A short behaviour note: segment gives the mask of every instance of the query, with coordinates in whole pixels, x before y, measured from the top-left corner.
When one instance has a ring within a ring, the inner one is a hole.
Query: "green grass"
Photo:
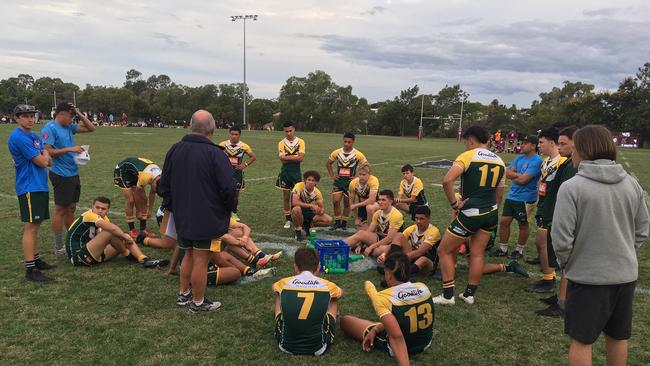
[[[34,363],[59,364],[267,364],[343,364],[366,365],[391,363],[389,357],[378,352],[363,353],[358,343],[346,337],[338,329],[334,346],[322,357],[289,357],[278,350],[273,337],[273,325],[271,279],[240,285],[208,288],[207,295],[223,303],[223,309],[211,314],[193,315],[174,306],[178,279],[157,270],[146,270],[120,259],[92,268],[73,268],[64,258],[51,256],[50,222],[46,222],[40,233],[41,253],[60,267],[52,272],[57,282],[49,285],[37,285],[25,282],[20,242],[22,228],[14,192],[14,172],[5,142],[13,126],[1,126],[0,212],[3,253],[0,259],[0,364]],[[434,343],[428,351],[413,358],[413,364],[541,365],[565,364],[569,340],[563,333],[563,320],[537,317],[533,311],[542,308],[537,296],[523,292],[528,280],[502,274],[483,277],[474,306],[436,307]],[[162,164],[167,149],[188,131],[173,129],[100,128],[95,133],[76,136],[77,144],[90,144],[91,162],[81,168],[82,190],[80,206],[87,207],[94,196],[105,195],[114,200],[114,209],[123,211],[121,193],[112,183],[112,172],[117,162],[127,156],[143,156]],[[286,238],[283,242],[295,245],[289,231],[282,229],[281,194],[273,186],[279,165],[276,148],[281,132],[244,132],[243,138],[256,152],[259,160],[245,171],[249,181],[240,201],[240,217],[253,228],[253,238],[259,242],[269,241],[267,234]],[[452,159],[462,151],[463,146],[452,140],[359,136],[357,145],[374,165],[374,174],[379,177],[382,187],[396,189],[401,177],[399,167],[403,164],[443,158]],[[636,295],[633,334],[630,344],[630,365],[650,364],[650,349],[645,346],[650,336],[649,252],[645,246],[640,253],[640,276],[638,287],[647,290]],[[346,290],[340,312],[375,319],[369,300],[363,291],[363,280],[378,280],[375,271],[325,276]],[[433,211],[432,222],[443,230],[449,222],[449,207],[439,186],[444,170],[416,169],[415,174],[422,179]],[[316,169],[323,173],[327,155],[341,144],[341,135],[298,133],[307,142],[307,154],[303,169]],[[650,189],[649,150],[624,150],[623,155],[646,189]],[[594,364],[605,364],[603,337],[595,345]],[[290,275],[292,258],[283,257],[278,266],[280,276]],[[460,259],[457,290],[461,291],[466,283],[466,267]],[[421,277],[435,295],[440,292],[440,282]],[[320,186],[324,193],[330,191],[331,180],[325,174]],[[110,218],[124,228],[125,217],[115,214]],[[169,253],[144,248],[152,256],[165,257]],[[218,131],[215,141],[226,139],[226,131]],[[527,248],[527,255],[535,255],[531,239]],[[331,202],[326,194],[326,207],[331,214]],[[529,272],[536,274],[538,269],[527,265]]]

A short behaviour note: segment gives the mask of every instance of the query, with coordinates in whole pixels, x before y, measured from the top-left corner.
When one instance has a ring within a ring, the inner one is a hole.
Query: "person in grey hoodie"
[[[633,296],[638,273],[638,264],[636,252],[648,236],[650,220],[643,190],[635,178],[631,176],[616,161],[616,149],[610,133],[605,127],[592,125],[581,128],[573,136],[574,148],[573,163],[578,169],[576,176],[566,182],[560,187],[553,217],[552,234],[554,248],[558,262],[569,282],[565,313],[565,332],[572,340],[569,350],[569,365],[591,365],[592,346],[601,332],[605,333],[608,365],[624,365],[627,361],[627,340],[631,337]]]

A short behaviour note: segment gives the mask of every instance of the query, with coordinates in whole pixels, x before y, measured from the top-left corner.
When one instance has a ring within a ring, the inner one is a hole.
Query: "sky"
[[[250,1],[161,0],[157,1],[127,0],[82,1],[62,0],[1,0],[0,11],[3,16],[0,35],[0,80],[26,72],[35,77],[50,76],[73,82],[83,88],[85,84],[121,86],[124,82],[126,71],[135,67],[145,76],[166,74],[176,83],[192,85],[242,82],[243,76],[244,22],[231,22],[230,15],[258,14],[258,21],[246,21],[247,84],[254,97],[276,98],[282,85],[290,76],[305,76],[313,70],[325,70],[339,86],[351,85],[355,94],[372,102],[393,98],[402,90],[417,84],[422,92],[434,94],[446,85],[460,84],[470,95],[470,100],[488,103],[495,99],[506,105],[529,106],[539,95],[566,80],[593,83],[597,91],[617,88],[619,82],[650,60],[650,3],[646,0],[543,0],[452,0],[318,1],[314,0]]]

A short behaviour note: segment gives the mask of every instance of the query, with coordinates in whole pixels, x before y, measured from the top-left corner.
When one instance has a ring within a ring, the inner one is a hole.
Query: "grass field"
[[[271,279],[239,285],[208,288],[207,297],[224,303],[222,309],[210,314],[193,315],[175,306],[178,278],[165,275],[162,270],[146,270],[121,258],[93,268],[73,268],[66,259],[51,255],[52,242],[49,221],[40,230],[41,255],[60,266],[50,273],[57,281],[48,285],[31,284],[25,280],[20,241],[22,231],[14,188],[13,165],[5,143],[14,126],[0,126],[0,162],[0,232],[3,254],[0,261],[0,364],[166,364],[237,364],[244,365],[329,364],[371,365],[392,363],[389,357],[378,352],[363,353],[358,343],[348,338],[338,328],[334,346],[322,357],[292,357],[278,351],[273,335]],[[563,333],[563,320],[537,317],[533,311],[543,308],[538,296],[523,292],[529,280],[504,274],[483,277],[474,306],[459,302],[453,307],[436,306],[434,340],[430,350],[411,359],[414,365],[540,365],[565,364],[569,340]],[[90,144],[91,163],[81,168],[82,192],[80,206],[88,207],[92,198],[101,194],[113,199],[115,210],[123,212],[121,193],[112,183],[112,172],[117,162],[128,156],[148,157],[161,165],[167,149],[188,131],[173,129],[99,128],[95,133],[76,136],[77,144]],[[273,187],[279,165],[276,149],[282,132],[244,132],[242,137],[256,152],[259,160],[246,170],[247,186],[240,199],[240,218],[253,228],[253,239],[269,247],[277,243],[295,246],[291,230],[282,230],[281,193]],[[454,140],[359,136],[356,145],[370,160],[383,188],[397,189],[402,164],[456,157],[464,147]],[[646,245],[640,252],[640,276],[635,304],[633,335],[630,344],[630,365],[650,365],[650,278],[650,251]],[[376,271],[325,276],[346,290],[340,313],[376,319],[369,300],[363,290],[363,281],[369,279],[379,283]],[[324,176],[319,188],[325,193],[331,191],[331,182],[324,168],[328,153],[341,145],[341,135],[298,133],[307,143],[307,155],[302,169],[318,169]],[[432,222],[443,230],[449,222],[449,207],[440,187],[444,170],[416,169],[415,175],[422,179],[433,213]],[[645,189],[650,191],[650,150],[624,150],[620,161],[638,176]],[[292,258],[286,256],[278,263],[278,277],[290,275]],[[602,336],[594,348],[594,364],[605,364]],[[457,293],[466,285],[466,267],[460,259]],[[421,277],[435,295],[441,291],[440,282]],[[110,219],[125,228],[125,216],[113,213]],[[170,253],[144,248],[145,252],[157,257],[167,257]],[[526,255],[536,255],[531,238],[526,250]],[[227,131],[218,131],[215,141],[227,139]],[[535,280],[539,278],[537,267],[527,266]],[[326,194],[325,207],[331,215],[331,201]],[[504,156],[508,162],[515,156]]]

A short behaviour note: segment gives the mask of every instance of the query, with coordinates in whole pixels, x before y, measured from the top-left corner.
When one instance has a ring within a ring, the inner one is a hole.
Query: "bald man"
[[[181,265],[179,291],[177,302],[178,307],[189,305],[189,310],[194,313],[217,310],[221,306],[220,302],[207,300],[204,295],[207,282],[207,267],[213,252],[221,251],[220,237],[228,232],[230,213],[236,209],[236,186],[232,176],[232,168],[228,159],[221,149],[211,141],[215,128],[215,122],[213,116],[205,110],[200,110],[191,115],[191,133],[183,137],[181,141],[171,147],[166,156],[158,193],[169,202],[170,210],[174,216],[178,238],[179,247],[185,249],[185,256]]]

